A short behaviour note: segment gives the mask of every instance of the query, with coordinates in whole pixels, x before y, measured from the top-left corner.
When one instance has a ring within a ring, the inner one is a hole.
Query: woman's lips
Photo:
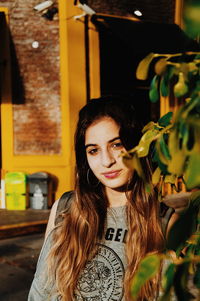
[[[111,179],[118,177],[121,171],[122,170],[114,170],[116,171],[112,171],[105,173],[102,174],[106,177],[106,178]]]

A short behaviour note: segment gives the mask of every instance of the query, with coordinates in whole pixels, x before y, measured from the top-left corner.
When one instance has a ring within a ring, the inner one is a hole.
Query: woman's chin
[[[106,181],[100,182],[108,189],[110,189],[118,191],[126,191],[127,189],[127,182],[121,181],[111,180],[113,181]]]

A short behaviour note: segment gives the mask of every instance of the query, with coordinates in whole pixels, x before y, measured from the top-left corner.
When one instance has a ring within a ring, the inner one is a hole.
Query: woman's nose
[[[109,167],[113,165],[116,161],[115,157],[114,156],[111,151],[107,150],[106,150],[102,152],[101,161],[102,161],[102,165],[105,167]]]

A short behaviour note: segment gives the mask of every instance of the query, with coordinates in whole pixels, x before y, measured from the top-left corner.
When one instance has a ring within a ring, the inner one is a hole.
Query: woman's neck
[[[106,187],[105,192],[106,190],[106,194],[109,202],[110,207],[117,207],[126,205],[127,201],[127,197],[125,192],[114,190],[110,188]]]

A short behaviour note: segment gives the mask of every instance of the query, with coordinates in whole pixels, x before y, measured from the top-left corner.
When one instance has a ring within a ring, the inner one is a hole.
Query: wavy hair
[[[79,114],[79,119],[75,136],[76,170],[75,195],[69,211],[63,214],[63,220],[54,232],[53,241],[53,245],[48,258],[48,263],[49,279],[55,282],[57,291],[63,301],[72,301],[74,293],[80,273],[84,268],[88,260],[91,260],[97,252],[97,244],[103,237],[105,226],[107,211],[109,203],[105,193],[105,189],[103,185],[90,185],[87,180],[87,172],[89,168],[86,156],[85,145],[85,134],[88,127],[95,121],[104,117],[111,117],[119,126],[120,130],[119,134],[126,151],[138,144],[141,134],[141,125],[136,118],[134,109],[131,104],[121,99],[114,97],[104,97],[97,99],[91,100],[86,106],[82,108]],[[147,254],[161,251],[163,247],[163,237],[160,224],[159,213],[159,207],[156,194],[153,189],[149,195],[145,190],[144,182],[138,177],[137,173],[133,173],[133,177],[128,184],[131,189],[131,193],[127,194],[127,218],[128,234],[125,249],[128,264],[125,274],[124,282],[125,300],[131,300],[130,291],[130,283],[138,267],[140,260]],[[140,293],[139,300],[153,300],[157,295],[159,284],[159,274],[144,286]],[[151,171],[148,159],[143,159],[142,164],[146,171],[146,176],[150,183]],[[96,177],[91,173],[92,181],[97,181]]]

